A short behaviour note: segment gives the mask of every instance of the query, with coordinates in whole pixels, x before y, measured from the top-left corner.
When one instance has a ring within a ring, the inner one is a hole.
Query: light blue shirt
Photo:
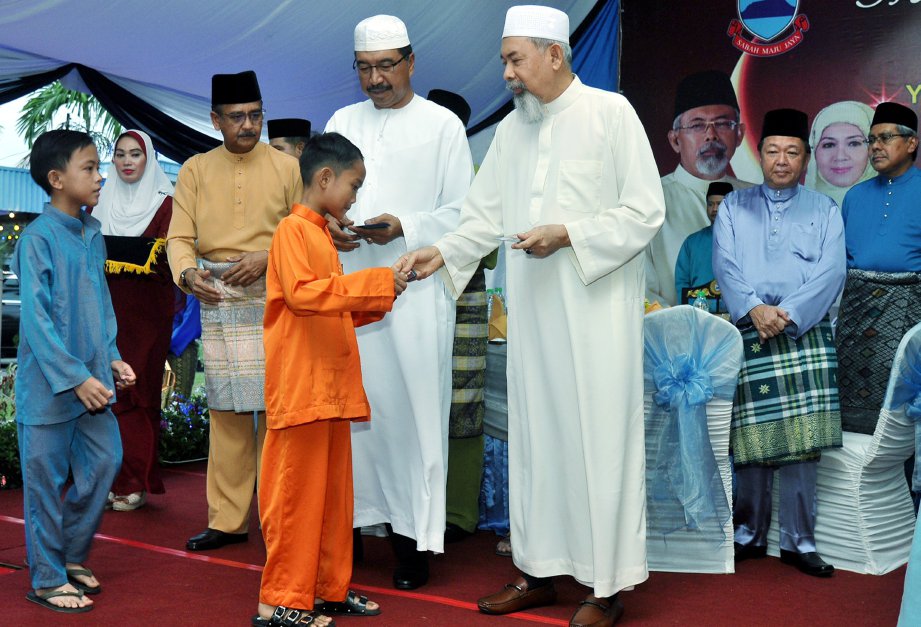
[[[105,249],[99,221],[82,211],[79,218],[72,217],[46,203],[42,214],[23,231],[15,250],[12,266],[20,281],[21,308],[17,374],[15,387],[18,422],[30,425],[62,423],[79,417],[87,411],[73,389],[93,376],[109,389],[115,391],[110,362],[121,359],[116,346],[116,322],[104,273]]]
[[[776,191],[764,184],[729,194],[722,203],[714,225],[713,266],[723,299],[735,323],[742,327],[750,322],[748,314],[755,306],[763,304],[778,306],[788,313],[795,325],[787,326],[786,333],[797,339],[823,319],[842,289],[846,274],[844,228],[839,209],[830,197],[799,186]]]
[[[904,174],[895,178],[879,176],[854,186],[845,196],[842,208],[845,230],[848,267],[863,270],[885,272],[921,272],[921,172],[913,166]]]

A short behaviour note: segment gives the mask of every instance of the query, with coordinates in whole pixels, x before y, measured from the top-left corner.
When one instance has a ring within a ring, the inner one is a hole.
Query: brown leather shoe
[[[624,613],[624,606],[618,595],[608,598],[600,598],[590,595],[580,605],[570,620],[569,627],[612,627]]]
[[[528,589],[528,584],[524,578],[520,577],[512,583],[508,583],[502,591],[482,598],[478,600],[478,607],[481,612],[489,614],[505,614],[520,611],[525,609],[553,604],[556,600],[556,593],[553,582],[533,589]]]

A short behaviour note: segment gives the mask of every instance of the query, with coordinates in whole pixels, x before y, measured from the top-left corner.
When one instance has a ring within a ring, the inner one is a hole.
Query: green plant
[[[159,451],[161,461],[165,463],[180,463],[207,458],[208,454],[209,415],[206,398],[203,388],[198,388],[192,391],[191,396],[187,399],[178,394],[173,394],[162,411]]]
[[[12,364],[0,374],[0,489],[16,488],[21,486],[22,479],[18,446],[17,426],[15,420],[15,395],[14,388],[16,372],[16,364]]]
[[[55,115],[63,108],[66,112],[66,121],[59,127],[84,131],[90,134],[102,155],[107,155],[111,152],[113,139],[121,133],[122,127],[108,112],[96,98],[86,93],[67,89],[58,80],[33,93],[22,108],[16,127],[19,134],[30,148],[36,139],[44,132],[51,129]]]

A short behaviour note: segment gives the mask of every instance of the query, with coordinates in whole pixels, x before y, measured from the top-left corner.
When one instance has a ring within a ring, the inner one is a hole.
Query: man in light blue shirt
[[[921,171],[914,166],[918,150],[918,117],[914,111],[898,103],[886,102],[878,105],[871,123],[869,141],[870,161],[879,176],[854,186],[845,197],[842,210],[845,227],[848,273],[836,330],[836,343],[840,363],[839,378],[843,430],[869,434],[874,433],[885,394],[896,349],[905,333],[921,320]]]
[[[731,441],[737,472],[738,495],[734,507],[736,559],[765,557],[771,510],[771,488],[774,470],[779,466],[782,484],[780,502],[781,560],[813,576],[830,576],[834,569],[819,557],[814,541],[816,465],[822,449],[842,445],[836,376],[836,358],[828,311],[843,287],[845,275],[844,225],[833,199],[799,185],[809,157],[807,114],[787,108],[766,113],[759,152],[765,182],[760,186],[734,192],[723,201],[714,224],[713,267],[732,319],[743,334],[744,360],[733,410]]]

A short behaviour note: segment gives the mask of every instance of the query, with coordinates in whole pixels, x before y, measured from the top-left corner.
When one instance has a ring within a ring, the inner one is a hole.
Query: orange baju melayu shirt
[[[350,420],[367,420],[371,413],[362,382],[355,326],[381,319],[394,302],[394,276],[389,268],[372,268],[344,275],[324,217],[297,203],[276,229],[269,254],[264,334],[266,361],[265,396],[268,428],[263,453],[259,500],[266,555],[259,600],[270,605],[312,609],[316,595],[331,601],[344,601],[351,578],[353,503]]]
[[[268,429],[279,429],[320,420],[342,419],[367,420],[370,416],[370,408],[363,388],[355,327],[379,320],[392,308],[395,296],[392,271],[387,268],[372,268],[344,275],[324,218],[302,205],[294,204],[290,215],[281,221],[272,241],[266,278],[267,288],[264,328],[266,363],[265,394]]]

